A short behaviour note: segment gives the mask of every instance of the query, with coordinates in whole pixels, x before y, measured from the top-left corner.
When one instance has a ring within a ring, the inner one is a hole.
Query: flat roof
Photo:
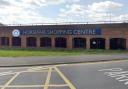
[[[78,25],[85,24],[83,25],[92,24],[90,25],[95,24],[115,24],[128,23],[128,21],[98,21],[94,22],[62,22],[48,23],[35,23],[21,24],[1,24],[0,26],[31,26],[44,25]]]
[[[126,23],[127,22],[122,22],[118,23],[120,22],[116,23],[118,22],[114,23],[116,22],[111,23],[113,22],[109,23],[94,23],[96,24],[92,23],[79,23],[73,22],[75,23],[49,23],[35,24],[9,24],[1,25],[0,28],[8,28],[12,29],[16,28],[20,29],[18,28],[30,28],[28,29],[33,28],[45,28],[43,29],[48,28],[54,28],[61,29],[70,28],[68,29],[73,28],[95,28],[96,27],[107,28],[112,27],[110,28],[117,27],[128,27],[128,22]]]

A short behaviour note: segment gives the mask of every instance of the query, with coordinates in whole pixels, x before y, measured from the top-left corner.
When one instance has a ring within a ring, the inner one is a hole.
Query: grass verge
[[[74,49],[70,50],[64,49],[59,49],[43,48],[39,49],[35,48],[37,49],[31,48],[24,49],[18,48],[1,48],[0,51],[0,57],[22,57],[37,56],[64,56],[79,55],[98,54],[98,55],[103,54],[127,54],[128,52],[128,50],[102,50],[96,49],[98,50],[94,49],[96,50],[93,49],[91,50],[79,49]]]

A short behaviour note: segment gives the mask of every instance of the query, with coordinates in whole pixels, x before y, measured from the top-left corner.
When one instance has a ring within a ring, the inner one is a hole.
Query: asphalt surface
[[[43,66],[24,67],[12,67],[0,68],[0,88],[3,89],[127,89],[128,87],[128,61],[126,60],[124,61],[120,61],[106,62],[88,63],[70,64],[57,65]]]
[[[93,61],[103,61],[115,59],[115,60],[120,59],[128,59],[128,54],[120,54],[104,55],[96,55],[92,54],[94,55],[88,55],[72,56],[59,56],[43,57],[0,57],[0,66],[18,66],[22,65],[20,66],[25,65],[40,65],[55,64],[65,63],[78,62],[86,62],[90,61],[88,62]]]

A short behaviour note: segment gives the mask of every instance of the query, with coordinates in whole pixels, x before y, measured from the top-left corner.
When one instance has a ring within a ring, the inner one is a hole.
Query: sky
[[[128,21],[128,0],[0,0],[0,23],[7,24],[28,24],[35,23],[33,24],[40,23],[52,23],[71,22],[91,22],[110,21]]]

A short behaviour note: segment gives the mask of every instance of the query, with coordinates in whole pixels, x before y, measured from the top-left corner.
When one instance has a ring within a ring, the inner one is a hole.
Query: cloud
[[[9,5],[10,3],[8,1],[4,0],[0,0],[0,5]]]
[[[110,1],[103,1],[105,2],[100,2],[94,3],[90,5],[88,5],[88,10],[94,12],[104,12],[117,9],[123,6],[122,4],[116,2]]]
[[[64,21],[65,22],[74,22],[75,21],[76,22],[85,21],[86,19],[85,15],[86,11],[86,7],[82,5],[78,4],[74,4],[70,5],[66,5],[65,9],[61,8],[60,10],[60,14],[58,15],[59,19]]]
[[[39,9],[43,8],[43,6],[52,5],[56,5],[69,3],[70,4],[75,3],[80,1],[78,0],[70,0],[72,1],[68,0],[0,0],[0,22],[8,24],[17,23],[36,23],[49,22],[53,22],[57,19],[55,19],[48,17],[43,16],[43,15],[42,11],[40,14]]]
[[[73,3],[81,1],[79,0],[23,0],[21,1],[27,4],[38,6],[44,6],[51,5],[55,5],[67,3]]]
[[[23,0],[19,1],[15,0],[11,0],[7,2],[9,4],[4,4],[4,6],[2,7],[0,7],[0,22],[3,23],[7,24],[18,23],[20,24],[21,22],[21,24],[26,23],[40,23],[44,21],[46,22],[50,22],[52,20],[49,18],[45,17],[39,13],[38,8],[37,8],[33,5],[31,5],[22,1]],[[1,5],[4,0],[3,1],[1,0]],[[24,0],[26,1],[28,0]]]
[[[85,8],[84,10],[84,6],[77,4],[71,4],[73,5],[68,5],[67,4],[66,9],[61,9],[59,10],[63,13],[59,13],[61,14],[59,15],[63,17],[71,15],[72,16],[79,16],[83,14],[84,14]]]
[[[122,15],[115,16],[114,15],[113,20],[118,21],[128,21],[128,14],[124,14]]]
[[[81,0],[0,0],[0,22],[8,24],[11,23],[17,23],[21,24],[26,23],[40,23],[57,22],[77,22],[94,21],[99,21],[108,20],[110,13],[108,12],[111,12],[112,19],[115,20],[123,20],[128,19],[128,14],[121,15],[117,15],[114,13],[112,11],[120,9],[122,6],[123,8],[123,4],[116,2],[111,1],[95,2],[89,5],[85,5],[77,3]],[[61,7],[60,11],[56,17],[56,18],[47,17],[42,14],[44,13],[39,10],[46,6],[61,5],[61,4],[65,5],[65,7]]]
[[[4,8],[6,6],[11,4],[7,1],[5,0],[0,0],[0,8]]]
[[[10,8],[6,8],[3,10],[4,9],[0,9],[0,13],[2,10],[3,14],[2,12],[1,15],[0,19],[2,23],[6,23],[7,24],[12,23],[10,24],[15,23],[19,24],[32,23],[38,23],[47,22],[51,22],[52,20],[50,18],[44,17],[40,14],[37,12],[36,14],[36,11],[26,10],[22,9],[24,8],[18,7],[13,7],[15,6],[11,7],[10,5]],[[6,11],[8,12],[4,12],[4,10]]]
[[[113,13],[111,13],[115,10],[121,9],[120,8],[124,5],[122,4],[117,2],[109,1],[105,1],[101,2],[95,2],[89,5],[84,6],[86,5],[77,4],[67,5],[64,10],[63,8],[59,10],[61,11],[60,12],[59,17],[62,18],[67,18],[69,20],[70,18],[72,22],[73,17],[75,22],[75,20],[77,21],[78,19],[76,18],[79,18],[79,21],[105,21],[110,20],[110,16],[113,17],[116,15]],[[120,18],[122,18],[121,15]]]
[[[111,16],[109,15],[114,16],[114,14],[112,12],[117,9],[121,8],[123,5],[120,3],[115,2],[111,1],[103,1],[105,2],[94,3],[90,5],[88,5],[88,10],[87,11],[89,18],[95,21],[104,20],[108,19],[108,18]]]

